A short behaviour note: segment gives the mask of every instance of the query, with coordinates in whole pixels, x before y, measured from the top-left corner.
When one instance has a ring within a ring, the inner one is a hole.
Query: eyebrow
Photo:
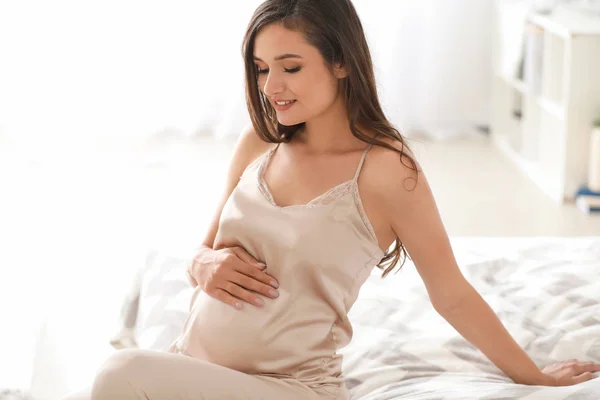
[[[281,61],[281,60],[293,58],[301,59],[304,58],[299,55],[293,54],[286,53],[288,54],[283,54],[276,57],[275,58],[276,61]],[[253,58],[258,61],[264,62],[263,60],[255,56]]]

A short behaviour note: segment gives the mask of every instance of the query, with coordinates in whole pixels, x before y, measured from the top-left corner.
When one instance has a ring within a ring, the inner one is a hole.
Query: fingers
[[[237,272],[253,279],[265,285],[268,285],[275,289],[279,288],[279,284],[276,279],[264,272],[260,271],[255,268],[251,267],[247,265],[242,264],[237,266],[236,271]]]
[[[544,367],[543,372],[548,376],[553,377],[556,383],[550,386],[561,386],[577,384],[597,378],[594,374],[596,372],[600,372],[600,364],[589,362],[581,362],[574,359],[564,361],[555,363]]]
[[[261,282],[266,285],[269,285],[276,289],[280,286],[277,280],[263,271],[266,267],[259,267],[264,264],[259,263],[243,249],[238,247],[236,247],[231,249],[234,253],[242,262],[233,262],[233,269],[237,272]],[[263,292],[260,290],[254,290],[256,291]],[[268,295],[266,292],[262,294]]]
[[[245,289],[250,290],[254,292],[259,293],[267,297],[274,298],[280,297],[278,291],[274,289],[271,285],[264,283],[240,273],[238,273],[232,277],[231,281]],[[254,295],[255,297],[259,298],[258,296]]]
[[[260,269],[260,270],[264,270],[267,266],[265,264],[258,261],[253,257],[244,249],[242,247],[236,246],[237,247],[232,247],[231,250],[243,261]]]
[[[574,384],[582,383],[583,382],[588,381],[595,378],[595,376],[590,372],[584,372],[583,374],[576,376],[572,378]]]
[[[232,282],[228,282],[230,283],[226,284],[224,289],[230,294],[235,297],[247,303],[252,304],[258,307],[263,307],[265,303],[263,299],[256,295],[251,293],[247,290],[236,284]]]
[[[230,295],[247,303],[260,307],[264,306],[265,302],[259,295],[260,294],[273,299],[279,297],[279,293],[271,286],[236,271],[232,271],[231,275],[227,276],[223,284],[220,288],[221,289]],[[252,267],[247,266],[247,268],[254,270],[256,272],[263,274]]]
[[[244,302],[260,307],[264,307],[265,301],[261,295],[274,299],[280,296],[276,289],[280,284],[271,276],[265,272],[266,266],[255,259],[242,247],[236,246],[228,249],[229,253],[226,257],[225,261],[228,266],[227,269],[221,269],[218,279],[214,279],[212,287],[215,289],[215,297],[236,308],[241,309],[240,305]]]
[[[576,364],[572,365],[572,370],[573,368],[574,375],[579,375],[587,372],[591,373],[600,371],[600,364],[598,364],[590,362],[577,362]]]
[[[236,256],[242,260],[242,263],[235,263],[234,270],[244,275],[254,279],[266,285],[269,285],[276,289],[279,288],[279,284],[276,279],[265,272],[263,272],[266,267],[265,264],[258,262],[241,247],[234,247],[232,250]],[[247,287],[247,288],[264,294],[271,297],[268,292],[268,288],[260,287]],[[238,279],[237,283],[241,283]]]
[[[233,296],[229,293],[226,291],[222,289],[216,289],[213,295],[215,298],[225,303],[230,305],[236,309],[240,311],[243,307],[242,302],[237,298]]]

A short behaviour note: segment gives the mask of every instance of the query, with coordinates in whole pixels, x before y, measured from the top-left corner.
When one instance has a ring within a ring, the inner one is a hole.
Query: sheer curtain
[[[73,0],[41,1],[0,2],[0,140],[44,144],[64,140],[68,142],[142,138],[168,131],[187,136],[208,132],[217,136],[236,135],[248,121],[243,89],[243,69],[240,46],[246,25],[259,0],[235,0],[224,2],[202,2],[187,0],[156,2],[126,1],[82,2]],[[488,120],[490,72],[490,28],[492,0],[354,0],[363,21],[373,53],[381,98],[388,116],[405,132],[423,131],[442,137],[462,132],[475,124],[484,124]]]
[[[444,138],[467,134],[476,125],[486,125],[489,119],[491,86],[492,0],[422,0],[418,1],[404,0],[384,1],[354,0],[362,19],[373,54],[381,100],[389,118],[407,135],[419,132],[438,138]]]

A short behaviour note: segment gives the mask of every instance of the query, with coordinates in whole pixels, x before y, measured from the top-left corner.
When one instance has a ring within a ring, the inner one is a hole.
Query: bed
[[[352,399],[371,400],[398,399],[427,400],[476,399],[600,400],[600,379],[569,387],[540,387],[515,384],[500,371],[435,312],[430,304],[423,284],[411,263],[407,262],[401,271],[382,280],[380,269],[375,269],[361,290],[359,297],[349,315],[354,327],[353,341],[339,352],[344,355],[344,374]],[[518,342],[539,365],[572,358],[600,363],[600,237],[548,238],[453,238],[452,243],[458,261],[465,276],[491,306]],[[147,263],[123,306],[121,331],[110,341],[116,348],[133,346],[165,350],[180,332],[188,307],[191,290],[182,273],[186,259],[154,250],[148,256]]]

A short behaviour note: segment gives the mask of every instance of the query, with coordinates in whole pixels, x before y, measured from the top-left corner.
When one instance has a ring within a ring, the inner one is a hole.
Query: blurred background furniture
[[[589,149],[593,122],[600,113],[600,14],[584,13],[561,5],[549,14],[531,13],[529,8],[520,3],[497,1],[496,5],[495,32],[495,48],[499,50],[495,55],[492,131],[494,141],[525,174],[556,202],[572,201],[579,187],[586,184],[588,173]],[[520,43],[514,37],[523,36],[520,63],[515,63],[515,46],[509,47],[507,42]]]

